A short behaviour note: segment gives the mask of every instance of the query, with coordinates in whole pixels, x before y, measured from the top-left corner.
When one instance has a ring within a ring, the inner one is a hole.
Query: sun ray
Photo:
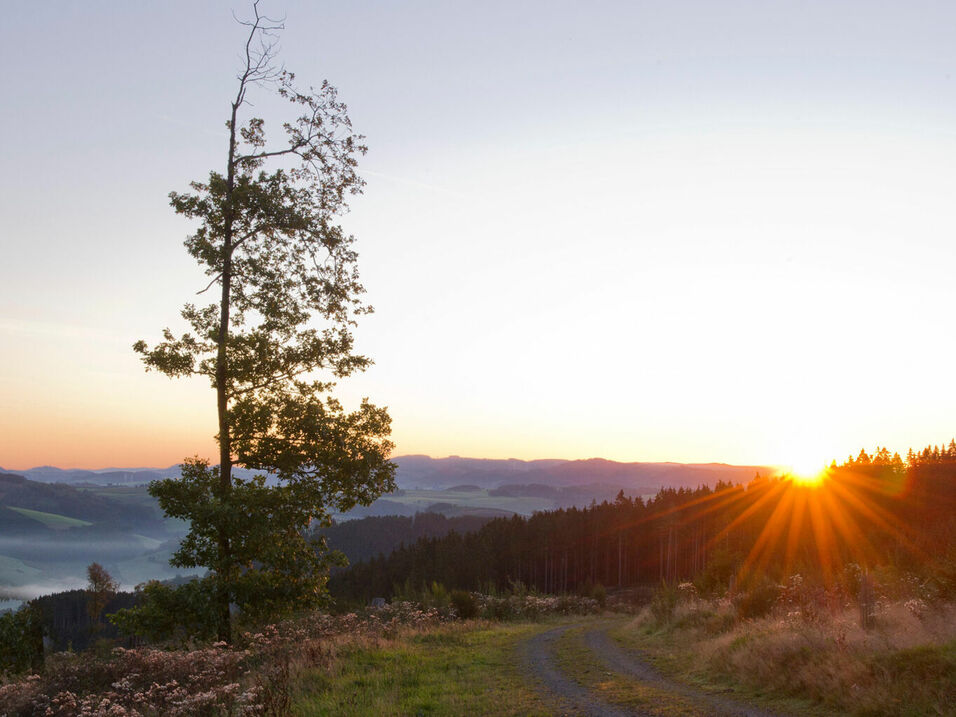
[[[832,489],[840,494],[843,499],[852,504],[854,508],[875,526],[884,530],[909,550],[924,560],[928,558],[924,551],[907,537],[897,519],[880,506],[863,500],[849,489],[838,482],[833,482]]]
[[[815,491],[808,495],[808,502],[811,526],[824,580],[828,584],[832,582],[833,574],[833,568],[831,563],[833,546],[833,540],[821,504],[819,491]]]
[[[793,508],[788,528],[788,532],[784,562],[784,575],[791,575],[803,528],[807,501],[807,494],[805,490],[793,490]]]
[[[757,564],[753,574],[761,574],[765,569],[772,555],[773,549],[783,533],[787,521],[786,514],[792,511],[793,502],[792,487],[784,488],[784,493],[744,561],[739,572],[741,583],[749,576],[751,567]]]
[[[824,504],[825,511],[837,533],[843,537],[848,551],[858,564],[867,565],[876,552],[874,547],[864,532],[859,527],[848,510],[843,506],[839,504],[837,496],[831,491],[821,492],[821,499]]]
[[[783,489],[783,483],[777,483],[768,487],[755,488],[754,490],[767,490],[765,494],[755,501],[744,511],[720,531],[708,542],[708,548],[717,543],[722,537],[724,537],[729,534],[738,526],[757,511]]]

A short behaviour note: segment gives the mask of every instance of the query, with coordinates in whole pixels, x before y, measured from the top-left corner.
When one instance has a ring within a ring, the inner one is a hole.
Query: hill
[[[0,504],[9,508],[17,508],[64,516],[89,523],[107,523],[116,527],[136,527],[139,531],[154,529],[160,524],[156,512],[143,506],[121,504],[95,493],[60,483],[42,483],[9,473],[0,473]]]
[[[641,462],[619,462],[598,458],[580,460],[546,459],[533,460],[465,458],[457,456],[437,458],[421,455],[408,455],[392,458],[397,467],[396,481],[399,488],[421,488],[438,490],[468,486],[477,489],[494,488],[506,483],[539,483],[562,487],[595,484],[613,485],[632,494],[652,494],[661,488],[695,488],[701,485],[713,486],[719,481],[735,483],[748,482],[757,472],[765,476],[778,473],[775,467],[747,465],[741,466],[717,463],[696,464]],[[106,468],[93,470],[65,469],[49,466],[42,466],[15,472],[33,481],[49,483],[100,485],[145,485],[150,481],[179,475],[179,465],[164,468]],[[243,469],[233,469],[239,477],[251,477],[256,472]]]
[[[128,588],[146,579],[171,577],[175,574],[168,565],[168,558],[183,530],[179,522],[165,520],[154,499],[147,495],[143,486],[109,488],[37,482],[18,475],[0,472],[0,599],[28,597],[84,585],[86,566],[95,561],[102,564]]]
[[[695,464],[640,462],[619,462],[598,458],[582,460],[545,459],[532,461],[464,458],[456,456],[437,458],[419,455],[394,457],[397,468],[396,478],[399,488],[444,489],[465,484],[482,488],[496,488],[504,484],[543,484],[555,487],[583,486],[593,484],[610,485],[631,494],[653,494],[662,488],[696,488],[702,485],[713,486],[717,483],[747,483],[757,473],[767,476],[780,472],[775,467],[750,465],[740,466],[719,463]]]

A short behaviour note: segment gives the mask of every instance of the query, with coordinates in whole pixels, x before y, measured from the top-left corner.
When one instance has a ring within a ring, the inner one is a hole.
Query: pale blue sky
[[[280,57],[303,81],[335,83],[371,149],[361,166],[369,185],[345,222],[358,238],[363,277],[378,311],[358,328],[359,343],[378,363],[344,390],[391,406],[399,453],[701,461],[821,463],[878,442],[899,450],[952,437],[956,388],[952,388],[956,161],[954,4],[913,2],[321,3],[273,1],[264,9],[287,18]],[[5,3],[0,45],[3,60],[0,195],[0,396],[0,466],[169,464],[192,452],[211,453],[214,401],[206,386],[144,374],[128,346],[137,338],[154,338],[204,283],[180,245],[190,227],[171,212],[165,195],[223,165],[224,129],[242,35],[229,13],[247,14],[242,2],[113,2]],[[263,97],[255,107],[269,118],[275,106]]]

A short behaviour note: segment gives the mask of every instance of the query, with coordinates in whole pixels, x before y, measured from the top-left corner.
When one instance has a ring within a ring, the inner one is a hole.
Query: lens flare
[[[823,482],[826,472],[826,464],[810,459],[797,459],[787,465],[784,472],[795,482],[801,485],[808,486],[818,486]]]

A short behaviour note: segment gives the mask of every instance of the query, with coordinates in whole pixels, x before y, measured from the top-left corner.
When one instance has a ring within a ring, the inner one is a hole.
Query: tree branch
[[[200,295],[204,293],[210,289],[214,284],[222,278],[222,272],[215,276],[205,288],[201,290],[196,292],[196,295]]]

